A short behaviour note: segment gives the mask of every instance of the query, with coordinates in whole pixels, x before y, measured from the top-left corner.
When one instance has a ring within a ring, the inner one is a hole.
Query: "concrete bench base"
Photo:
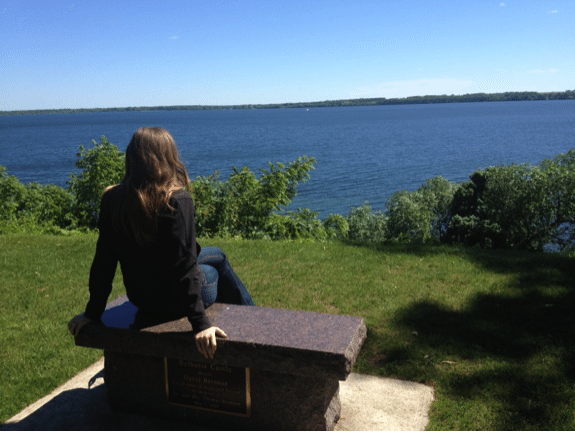
[[[110,405],[117,410],[187,421],[192,423],[227,429],[263,429],[316,430],[332,430],[337,422],[341,410],[339,396],[339,381],[268,372],[259,370],[250,370],[251,387],[250,392],[251,404],[250,417],[245,417],[228,413],[215,407],[213,411],[182,406],[167,402],[164,375],[164,362],[162,358],[112,352],[106,350],[104,377]]]
[[[106,326],[86,325],[76,338],[76,345],[104,349],[105,361],[104,378],[110,405],[117,410],[187,421],[212,428],[249,429],[332,430],[338,421],[340,413],[339,382],[348,376],[366,336],[365,325],[362,318],[278,309],[220,304],[215,304],[206,311],[212,323],[226,331],[229,339],[219,339],[215,358],[210,361],[201,356],[195,346],[189,322],[183,319],[136,331],[127,329],[134,318],[135,307],[123,297],[110,304],[102,319]]]

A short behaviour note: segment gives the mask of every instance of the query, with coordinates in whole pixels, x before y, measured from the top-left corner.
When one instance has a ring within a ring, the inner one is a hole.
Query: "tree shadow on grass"
[[[497,294],[475,294],[463,308],[454,310],[436,301],[418,301],[397,312],[393,320],[394,327],[407,331],[417,330],[418,336],[412,344],[393,353],[394,357],[413,362],[423,368],[428,379],[437,382],[438,400],[443,399],[445,406],[461,403],[467,406],[476,400],[487,401],[489,414],[476,414],[490,416],[490,429],[505,430],[519,429],[560,430],[573,430],[575,426],[575,312],[575,261],[567,256],[469,250],[466,254],[467,258],[494,272],[501,272],[511,276],[507,285]],[[451,424],[442,424],[446,428],[466,429],[473,426],[451,418]],[[437,409],[437,427],[442,427],[441,409]],[[427,362],[421,362],[422,353],[430,353]],[[475,415],[464,411],[461,418]]]

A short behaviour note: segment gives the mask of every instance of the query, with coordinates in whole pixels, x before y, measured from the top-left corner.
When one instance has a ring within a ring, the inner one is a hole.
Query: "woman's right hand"
[[[72,319],[70,320],[68,324],[68,328],[70,332],[73,336],[77,336],[83,326],[91,322],[92,322],[92,320],[88,318],[82,313],[77,315]]]
[[[209,328],[200,332],[195,335],[195,339],[196,345],[201,354],[205,357],[209,359],[213,359],[217,346],[216,337],[227,338],[226,332],[217,327],[213,326]]]

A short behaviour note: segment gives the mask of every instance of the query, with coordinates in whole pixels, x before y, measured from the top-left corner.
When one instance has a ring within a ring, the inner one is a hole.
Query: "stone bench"
[[[208,360],[197,351],[188,320],[184,318],[137,331],[129,329],[137,309],[124,296],[108,304],[102,320],[106,326],[86,325],[75,339],[76,345],[104,349],[105,362],[104,377],[109,402],[113,409],[192,423],[212,428],[247,429],[332,430],[340,416],[339,381],[347,379],[366,336],[366,327],[362,318],[290,310],[220,304],[214,304],[205,311],[212,323],[227,332],[228,339],[218,339],[218,348],[214,360]]]

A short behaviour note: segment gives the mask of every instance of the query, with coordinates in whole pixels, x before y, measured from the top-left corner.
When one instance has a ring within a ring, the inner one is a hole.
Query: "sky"
[[[16,110],[191,105],[225,105],[303,102],[376,97],[397,98],[420,95],[492,93],[511,91],[549,92],[575,90],[575,0],[286,0],[133,0],[0,0],[0,111]]]

